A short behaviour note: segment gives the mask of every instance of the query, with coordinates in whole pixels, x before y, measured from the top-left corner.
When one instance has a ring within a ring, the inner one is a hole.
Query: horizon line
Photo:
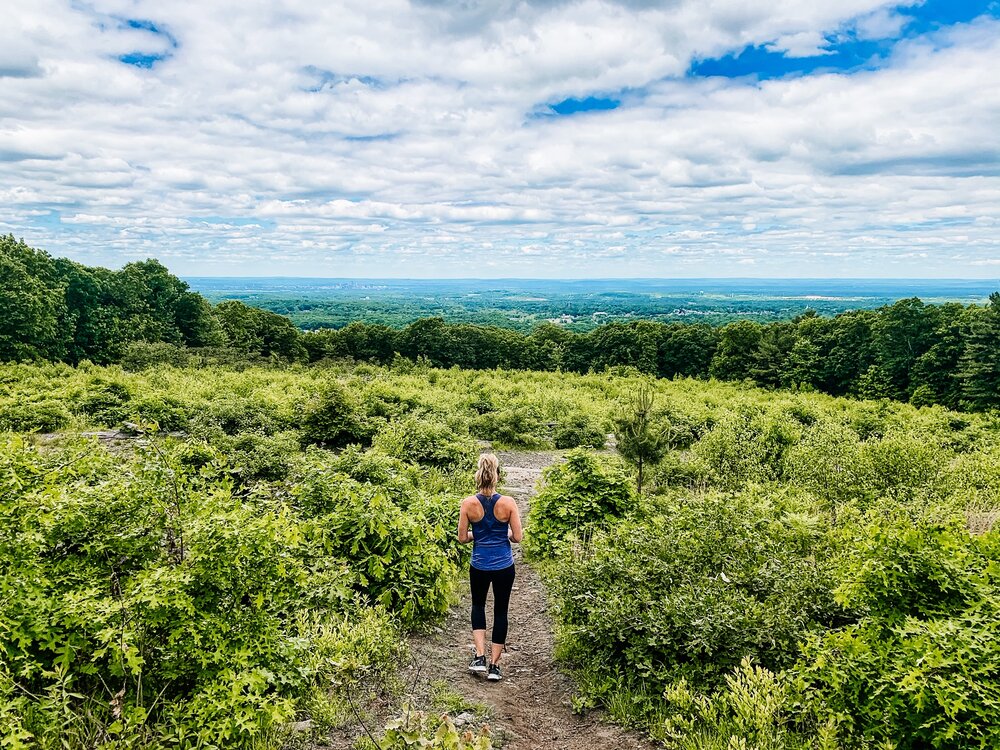
[[[797,276],[714,277],[709,276],[671,277],[641,276],[627,277],[582,277],[574,278],[514,276],[510,277],[389,277],[367,276],[296,276],[274,275],[177,275],[180,279],[234,279],[243,280],[266,279],[300,280],[351,281],[497,281],[542,281],[565,282],[626,281],[884,281],[928,282],[955,281],[983,283],[994,282],[1000,284],[1000,277],[879,277]]]

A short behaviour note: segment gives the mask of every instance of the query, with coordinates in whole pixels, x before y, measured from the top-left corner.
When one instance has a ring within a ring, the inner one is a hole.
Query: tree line
[[[527,334],[495,326],[447,323],[441,318],[423,318],[400,329],[357,321],[342,328],[302,332],[288,318],[232,300],[213,306],[155,260],[127,264],[119,272],[90,267],[38,251],[9,235],[0,240],[0,361],[36,360],[118,362],[153,343],[167,362],[169,350],[224,351],[235,357],[304,362],[343,358],[389,365],[397,356],[435,366],[474,369],[499,368],[585,372],[625,366],[661,378],[684,377],[749,380],[766,387],[815,389],[835,395],[896,399],[920,405],[941,404],[954,409],[981,410],[1000,407],[1000,293],[994,293],[986,306],[949,303],[931,306],[914,297],[874,310],[856,310],[825,318],[811,311],[788,322],[763,323],[740,321],[721,326],[696,323],[638,321],[609,323],[586,333],[576,333],[546,322]]]

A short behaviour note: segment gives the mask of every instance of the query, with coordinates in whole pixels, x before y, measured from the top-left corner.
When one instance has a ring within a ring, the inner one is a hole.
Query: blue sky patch
[[[793,75],[839,71],[852,71],[878,68],[883,59],[891,52],[892,44],[885,42],[855,41],[848,43],[840,43],[828,54],[804,57],[786,57],[784,53],[762,46],[747,46],[737,54],[730,54],[720,58],[709,59],[693,62],[689,74],[696,77],[723,77],[732,78],[754,76],[760,80],[765,80]]]
[[[117,57],[121,62],[139,68],[150,69],[157,63],[167,58],[167,55],[159,54],[150,54],[139,52],[133,52]]]
[[[852,29],[841,30],[827,35],[823,54],[801,57],[789,57],[782,51],[773,49],[767,45],[750,45],[721,57],[693,61],[687,74],[693,77],[756,77],[759,81],[789,76],[831,72],[853,72],[879,68],[898,42],[934,32],[956,24],[966,23],[984,15],[1000,17],[1000,3],[995,0],[928,0],[922,4],[910,6],[897,6],[894,11],[905,19],[898,36],[875,40],[859,38]]]
[[[166,42],[168,47],[167,51],[149,52],[137,50],[118,56],[118,60],[125,64],[144,69],[152,69],[157,63],[170,58],[179,45],[178,40],[168,31],[160,25],[152,21],[144,19],[136,19],[122,18],[120,22],[121,27],[146,32],[160,38]]]
[[[125,19],[123,24],[129,28],[140,30],[145,30],[155,34],[160,34],[162,33],[169,36],[166,32],[162,32],[158,26],[154,22],[143,19]]]
[[[568,98],[560,102],[548,106],[553,113],[559,115],[570,115],[584,112],[616,109],[620,106],[621,100],[615,98],[595,96],[589,96],[584,98]]]
[[[898,8],[899,12],[910,19],[902,32],[910,37],[960,23],[966,23],[984,15],[1000,17],[1000,3],[995,0],[927,0],[923,4]]]

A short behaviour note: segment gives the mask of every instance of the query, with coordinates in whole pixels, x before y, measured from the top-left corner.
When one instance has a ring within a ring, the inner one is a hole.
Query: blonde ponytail
[[[475,480],[477,492],[484,494],[484,490],[495,491],[499,481],[499,461],[496,455],[492,453],[485,453],[480,455],[478,462],[478,467],[475,476]]]

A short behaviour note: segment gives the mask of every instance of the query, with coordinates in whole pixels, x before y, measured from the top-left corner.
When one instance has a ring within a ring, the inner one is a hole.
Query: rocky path
[[[521,560],[520,550],[515,546],[517,577],[512,594],[508,651],[501,663],[505,677],[501,683],[491,683],[467,671],[472,649],[468,610],[469,597],[466,583],[463,589],[462,603],[453,609],[439,628],[429,635],[412,638],[410,646],[420,669],[420,680],[446,686],[470,702],[487,705],[491,715],[487,723],[504,738],[503,747],[509,750],[604,750],[653,747],[639,735],[602,722],[595,712],[582,717],[571,710],[572,684],[553,664],[553,635],[544,588],[536,573]],[[530,513],[530,499],[543,468],[559,458],[557,453],[510,452],[499,454],[505,473],[503,492],[516,498],[526,519]],[[488,625],[492,619],[492,600],[487,605]]]

